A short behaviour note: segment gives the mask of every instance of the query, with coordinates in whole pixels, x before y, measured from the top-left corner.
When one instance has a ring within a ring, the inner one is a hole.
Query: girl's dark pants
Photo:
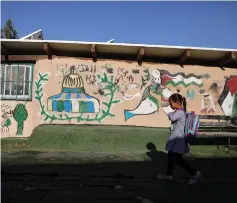
[[[194,169],[187,163],[186,162],[183,158],[182,154],[178,153],[176,153],[169,151],[168,154],[168,162],[166,174],[168,176],[172,176],[173,171],[174,167],[174,162],[179,165],[184,169],[192,176],[194,176],[196,172],[196,170]]]

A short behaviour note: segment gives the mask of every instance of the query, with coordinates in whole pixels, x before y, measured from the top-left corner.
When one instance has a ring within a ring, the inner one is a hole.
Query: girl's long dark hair
[[[173,94],[172,94],[169,99],[170,100],[171,100],[175,102],[180,102],[178,103],[183,104],[183,106],[186,113],[187,103],[186,98],[181,95],[177,93]]]

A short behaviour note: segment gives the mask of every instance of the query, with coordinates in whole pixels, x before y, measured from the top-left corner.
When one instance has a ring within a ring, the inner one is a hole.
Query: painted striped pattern
[[[85,93],[79,93],[74,89],[79,89],[77,88],[70,88],[71,89],[70,91],[68,87],[67,89],[64,88],[64,92],[61,93],[50,97],[48,99],[48,111],[64,112],[81,113],[94,113],[99,112],[99,102],[97,99],[90,96]],[[75,93],[70,93],[73,92]]]

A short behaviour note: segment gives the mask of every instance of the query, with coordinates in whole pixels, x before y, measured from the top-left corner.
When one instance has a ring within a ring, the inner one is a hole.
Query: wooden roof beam
[[[2,55],[10,55],[10,53],[9,49],[8,49],[2,44],[1,43]]]
[[[232,62],[232,61],[237,59],[237,52],[230,52],[228,53],[220,59],[220,67],[222,67],[227,64],[231,62]]]
[[[48,55],[48,59],[52,59],[53,51],[49,44],[48,43],[44,43],[44,52]]]
[[[97,45],[93,44],[91,46],[91,52],[94,63],[95,62],[97,61],[97,57],[96,46]]]
[[[2,43],[1,45],[1,50],[2,50],[1,54],[5,56],[5,61],[8,61],[8,55],[10,55],[11,51],[10,53],[9,49],[7,49]]]
[[[183,65],[188,58],[189,57],[191,56],[191,50],[187,49],[186,49],[178,59],[178,62],[182,67]]]
[[[137,58],[138,63],[141,64],[142,62],[142,60],[144,56],[145,52],[145,48],[140,48]]]

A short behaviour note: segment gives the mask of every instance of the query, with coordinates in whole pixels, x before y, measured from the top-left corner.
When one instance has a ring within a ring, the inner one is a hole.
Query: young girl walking
[[[171,121],[171,124],[170,135],[166,144],[166,149],[168,152],[168,161],[166,175],[158,175],[157,178],[160,179],[173,180],[173,176],[172,175],[175,161],[177,165],[179,165],[189,173],[191,177],[189,184],[193,184],[197,182],[197,181],[201,175],[201,173],[190,166],[183,158],[183,154],[188,153],[189,151],[189,145],[184,135],[184,131],[186,118],[186,105],[187,105],[185,97],[183,97],[179,94],[172,94],[169,99],[169,103],[171,107],[175,111],[171,113],[168,113],[168,116]]]

